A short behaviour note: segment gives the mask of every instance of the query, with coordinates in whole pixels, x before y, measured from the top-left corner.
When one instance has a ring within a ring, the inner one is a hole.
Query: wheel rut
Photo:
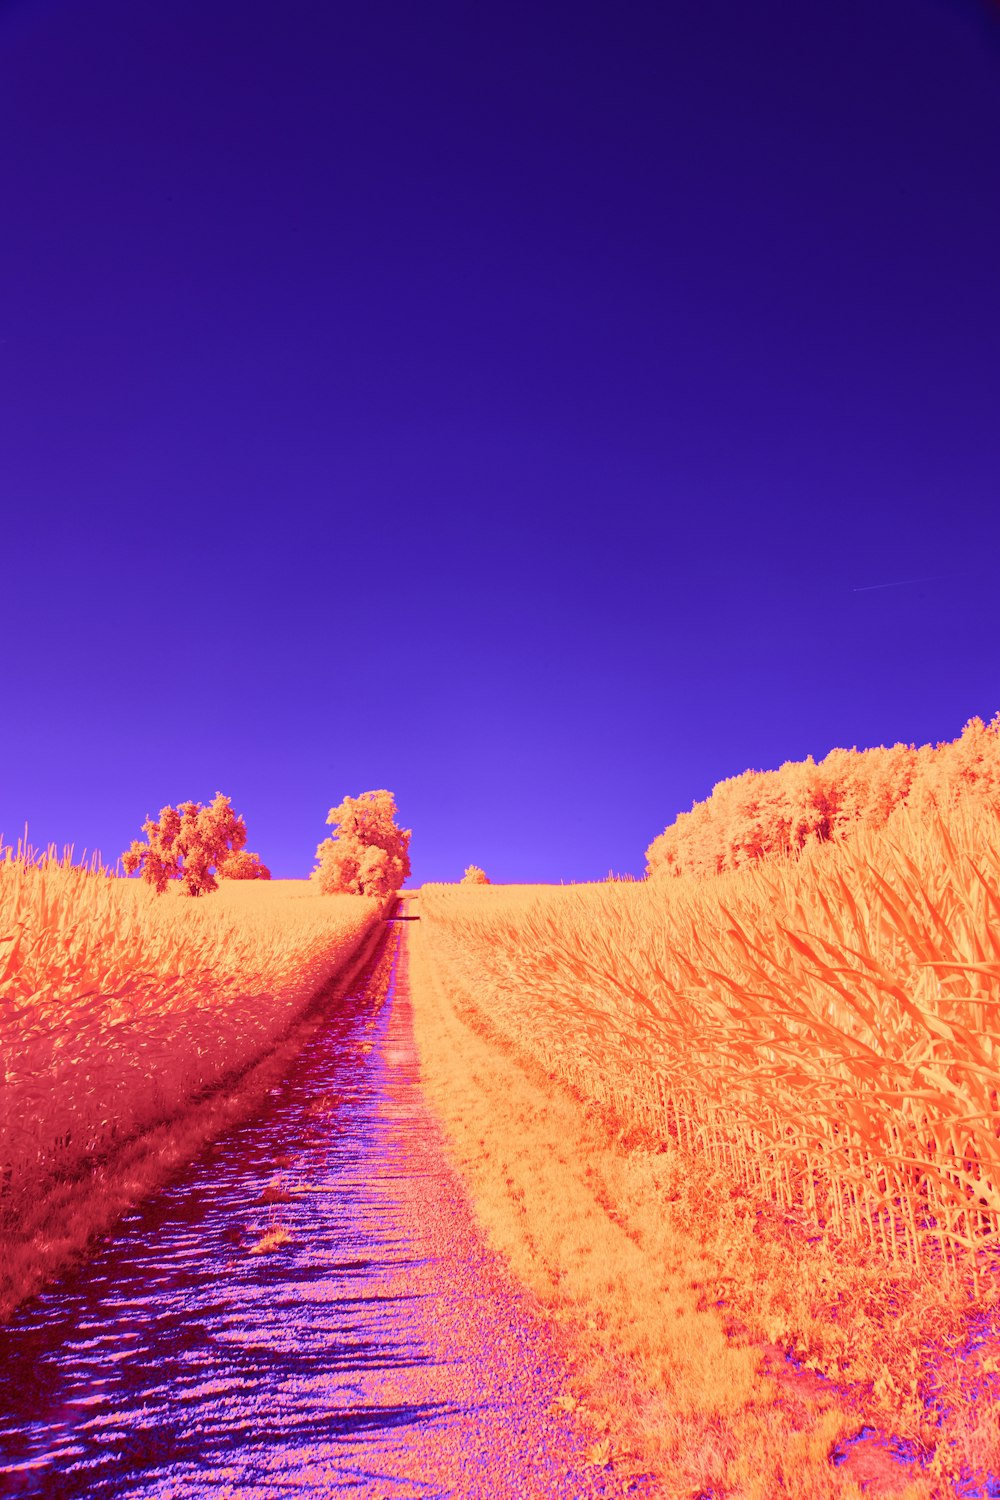
[[[85,1263],[22,1308],[0,1333],[0,1494],[68,1500],[230,1500],[296,1495],[361,1497],[365,1500],[570,1499],[623,1493],[620,1479],[585,1462],[594,1434],[550,1408],[567,1376],[545,1325],[479,1235],[421,1093],[406,974],[407,923],[389,920],[384,940],[351,995],[318,1030],[258,1115],[221,1137],[154,1198],[134,1210]]]

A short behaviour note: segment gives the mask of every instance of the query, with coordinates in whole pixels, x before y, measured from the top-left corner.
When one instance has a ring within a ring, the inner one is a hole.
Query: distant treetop
[[[244,849],[226,855],[216,869],[217,878],[234,880],[271,879],[271,870],[261,862],[259,854]]]
[[[411,872],[408,850],[412,832],[396,826],[397,807],[392,793],[383,789],[363,793],[356,797],[346,797],[338,806],[331,808],[326,820],[335,830],[334,836],[323,840],[317,847],[317,864],[310,876],[324,894],[340,892],[373,896],[380,899],[398,890]]]
[[[143,880],[154,887],[158,894],[163,893],[172,879],[181,879],[188,895],[196,896],[218,889],[215,874],[230,878],[270,878],[270,873],[256,855],[245,851],[247,832],[244,819],[233,811],[229,798],[218,792],[215,798],[208,806],[190,801],[171,807],[162,808],[157,822],[148,817],[142,828],[146,842],[135,840],[122,856],[122,864],[129,875],[141,869]]]

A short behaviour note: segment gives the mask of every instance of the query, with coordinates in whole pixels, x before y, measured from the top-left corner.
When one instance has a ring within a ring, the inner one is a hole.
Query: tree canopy
[[[373,896],[380,899],[399,889],[410,873],[409,846],[412,831],[399,828],[396,823],[397,809],[393,793],[383,789],[346,798],[329,812],[326,820],[335,832],[317,846],[317,864],[311,875],[323,894],[341,892]]]
[[[163,893],[172,879],[181,879],[188,895],[197,896],[217,889],[216,873],[226,876],[228,869],[238,871],[234,878],[270,878],[270,873],[255,854],[245,852],[247,833],[244,819],[235,813],[228,798],[220,792],[208,806],[191,801],[161,809],[158,820],[147,819],[141,827],[147,841],[134,840],[122,857],[123,866],[129,875],[141,870],[143,880],[154,887],[158,894]]]
[[[710,796],[679,816],[647,848],[647,875],[714,874],[769,856],[796,853],[808,843],[846,837],[857,827],[883,828],[895,809],[904,804],[927,815],[962,801],[1000,806],[1000,717],[998,713],[987,726],[980,717],[969,720],[957,740],[917,748],[901,744],[864,750],[836,748],[817,764],[811,756],[770,771],[750,770],[716,784]]]

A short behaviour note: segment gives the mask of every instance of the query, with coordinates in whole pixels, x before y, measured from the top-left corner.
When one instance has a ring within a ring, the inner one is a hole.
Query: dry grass
[[[759,1341],[795,1351],[810,1367],[865,1393],[864,1409],[873,1424],[912,1440],[943,1469],[997,1467],[997,1433],[967,1419],[974,1362],[941,1358],[942,1342],[960,1343],[973,1310],[996,1312],[1000,1300],[990,1247],[999,1224],[1000,1151],[995,1124],[1000,1073],[1000,818],[954,811],[933,827],[899,815],[884,833],[811,850],[804,857],[709,879],[560,889],[423,887],[421,941],[444,990],[506,1044],[647,1145],[604,1191],[615,1212],[642,1218],[653,1205],[704,1250],[699,1296],[724,1304]],[[923,1403],[931,1393],[954,1412],[938,1430]]]
[[[252,1256],[271,1253],[291,1242],[292,1237],[289,1231],[281,1225],[276,1224],[264,1232],[262,1236],[249,1247],[248,1254]]]
[[[224,882],[217,893],[195,901],[172,892],[159,899],[143,885],[49,856],[39,861],[22,849],[0,861],[0,1168],[0,1240],[7,1244],[48,1195],[57,1199],[72,1181],[150,1132],[179,1117],[197,1101],[260,1062],[296,1021],[311,1000],[356,954],[380,917],[381,904],[358,896],[319,896],[308,882]]]

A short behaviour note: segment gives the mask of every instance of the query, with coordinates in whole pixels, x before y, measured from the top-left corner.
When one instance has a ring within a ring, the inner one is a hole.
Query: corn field
[[[786,1210],[796,1211],[832,1239],[859,1238],[875,1253],[953,1289],[970,1283],[977,1294],[1000,1223],[1000,1143],[997,1126],[1000,1083],[1000,816],[995,809],[955,807],[929,821],[901,807],[883,829],[712,877],[557,888],[423,886],[424,941],[444,980],[555,1073],[663,1140],[671,1140]]]
[[[0,858],[0,1207],[15,1214],[24,1193],[36,1192],[47,1177],[72,1173],[86,1159],[179,1112],[187,1101],[260,1057],[361,943],[380,913],[380,903],[360,896],[320,896],[305,882],[224,881],[216,894],[196,900],[171,892],[158,898],[147,886],[57,857],[53,847],[41,858],[22,845]]]

